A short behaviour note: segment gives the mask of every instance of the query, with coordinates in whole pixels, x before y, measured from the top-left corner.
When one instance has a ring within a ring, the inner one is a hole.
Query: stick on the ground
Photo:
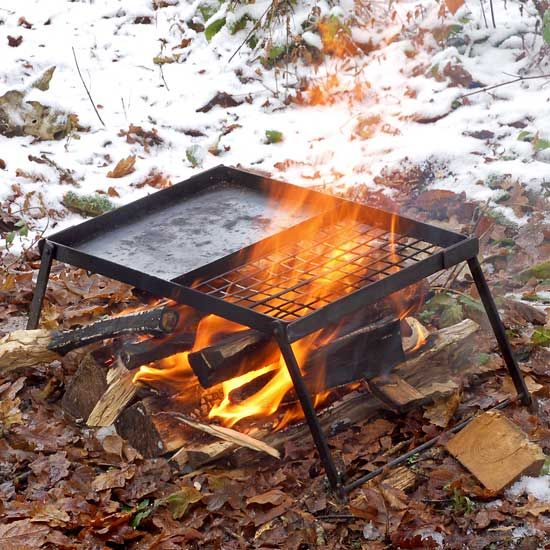
[[[280,452],[276,449],[260,440],[254,438],[250,436],[232,429],[216,425],[205,424],[191,419],[180,413],[169,411],[156,413],[159,415],[169,415],[194,428],[231,443],[257,451],[265,453],[276,458],[280,458]]]
[[[81,73],[79,65],[77,60],[76,53],[74,47],[72,47],[73,56],[75,61],[76,67],[81,81],[83,85],[91,103],[96,114],[101,123],[104,127],[106,126],[100,115],[92,98],[88,88],[85,82]]]
[[[507,81],[497,84],[485,87],[459,96],[459,100],[476,94],[485,92],[504,86],[522,81],[529,80],[539,79],[544,78],[550,78],[550,74],[542,74],[544,75],[524,76],[520,76],[515,79]]]

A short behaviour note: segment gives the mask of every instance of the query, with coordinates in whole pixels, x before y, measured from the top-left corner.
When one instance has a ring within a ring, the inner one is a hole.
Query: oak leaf
[[[107,177],[112,178],[120,178],[130,174],[134,172],[135,168],[136,157],[137,156],[133,155],[121,160],[120,160],[112,171],[108,172]]]

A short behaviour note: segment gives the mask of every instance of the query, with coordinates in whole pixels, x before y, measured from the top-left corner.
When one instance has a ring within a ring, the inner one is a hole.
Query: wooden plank
[[[530,442],[526,434],[499,411],[492,411],[481,414],[477,417],[447,443],[446,448],[457,459],[488,489],[497,493],[502,491],[523,475],[539,475],[545,460],[545,455],[539,446]]]

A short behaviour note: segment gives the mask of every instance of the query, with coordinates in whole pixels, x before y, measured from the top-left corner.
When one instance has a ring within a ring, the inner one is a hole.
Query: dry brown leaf
[[[454,15],[458,10],[464,3],[464,0],[445,0],[446,7],[447,7],[450,12]]]
[[[113,469],[98,475],[92,482],[92,489],[95,491],[101,491],[114,488],[120,488],[125,486],[127,480],[131,479],[135,475],[136,468],[133,464],[121,469]]]
[[[511,396],[515,396],[517,393],[513,382],[510,376],[506,376],[503,380],[501,388],[502,392]],[[528,375],[524,377],[525,383],[530,393],[535,393],[539,391],[545,387],[541,384],[539,384],[532,376]]]
[[[545,514],[550,512],[550,502],[546,502],[531,500],[526,505],[516,508],[515,513],[520,516],[532,515],[536,517],[541,514]]]
[[[46,542],[46,538],[50,531],[49,527],[45,525],[38,525],[34,524],[28,519],[23,519],[0,525],[0,549],[20,549],[24,548],[28,549],[39,548]]]
[[[277,506],[283,503],[287,499],[287,495],[279,489],[273,489],[266,492],[247,499],[247,505],[254,504],[271,504]]]
[[[440,427],[445,428],[452,418],[461,401],[461,391],[457,391],[447,397],[443,397],[435,400],[433,404],[427,406],[424,413],[424,417],[428,419],[433,424]]]
[[[136,157],[137,156],[133,155],[121,160],[120,160],[112,171],[108,172],[107,177],[112,178],[120,178],[130,174],[134,172],[135,168]]]

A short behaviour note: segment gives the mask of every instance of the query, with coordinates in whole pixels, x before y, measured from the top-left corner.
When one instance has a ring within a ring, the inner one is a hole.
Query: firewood
[[[99,366],[91,354],[86,354],[80,364],[78,369],[69,382],[61,401],[61,405],[64,411],[77,420],[86,420],[108,387],[107,378],[107,369]]]
[[[279,359],[279,350],[274,340],[265,334],[250,329],[227,335],[220,341],[206,348],[190,353],[188,357],[189,363],[203,387],[207,388],[241,374],[258,369]],[[360,329],[365,330],[366,325],[373,325],[384,318],[395,319],[398,315],[397,309],[403,308],[411,311],[422,304],[428,286],[424,281],[396,293],[386,299],[352,314],[342,320],[336,331],[338,335],[348,334]],[[334,371],[334,376],[343,370],[338,366]],[[334,332],[335,327],[329,327],[326,332]],[[323,340],[325,333],[321,333],[319,340]]]
[[[538,476],[545,461],[545,455],[539,446],[530,442],[526,434],[522,431],[499,411],[490,411],[480,415],[471,422],[450,440],[446,446],[447,450],[465,466],[486,488],[496,493],[502,491],[523,475]]]
[[[220,342],[196,352],[190,353],[188,357],[189,364],[198,378],[200,383],[204,388],[208,388],[218,383],[242,374],[248,370],[254,370],[260,366],[272,363],[278,359],[279,349],[275,340],[260,332],[250,329],[228,335]]]
[[[126,368],[130,370],[137,368],[141,366],[191,349],[195,340],[195,333],[177,333],[161,338],[152,338],[138,342],[131,342],[123,344],[119,352],[120,359]]]
[[[140,312],[99,321],[83,327],[68,331],[26,330],[15,331],[3,337],[0,341],[0,373],[8,372],[17,368],[28,367],[45,362],[50,362],[74,349],[109,338],[113,338],[125,334],[140,334],[145,333],[159,335],[164,335],[174,330],[178,323],[179,315],[177,309],[170,307],[162,307]]]
[[[348,332],[356,323],[348,323],[339,327],[336,337],[325,345],[321,345],[309,355],[302,367],[305,382],[311,392],[315,393],[388,371],[405,358],[401,346],[400,323],[392,318],[385,318],[380,321]],[[265,335],[253,330],[247,330],[230,335],[220,342],[202,350],[189,354],[188,359],[202,386],[208,388],[215,384],[278,361],[280,352],[276,342]],[[323,365],[327,366],[321,371],[319,367]],[[251,393],[243,389],[242,394]],[[318,339],[322,341],[322,334]]]
[[[134,397],[140,385],[133,382],[134,373],[128,370],[122,365],[118,365],[108,371],[107,376],[108,387],[95,405],[86,422],[89,427],[96,427],[109,426],[113,424],[123,410]]]
[[[409,384],[400,377],[394,374],[389,374],[376,377],[368,381],[368,387],[372,393],[391,409],[397,412],[404,412],[417,406],[428,399],[425,395]]]
[[[456,324],[440,330],[429,335],[427,342],[419,351],[417,355],[398,365],[393,372],[404,379],[410,384],[417,388],[434,383],[445,383],[454,375],[460,372],[463,367],[468,364],[472,345],[475,334],[479,328],[478,324],[468,318]]]
[[[47,363],[59,358],[58,354],[47,348],[51,340],[51,332],[43,329],[36,330],[18,330],[4,336],[0,341],[0,374],[4,375],[15,369],[33,366],[40,363]]]
[[[456,378],[469,373],[475,368],[467,363],[468,354],[473,350],[470,341],[479,327],[474,321],[466,320],[453,327],[440,330],[433,334],[417,356],[402,365],[409,365],[408,369],[400,369],[400,376],[422,394],[424,402],[439,396],[445,393],[449,378]],[[334,433],[345,427],[368,418],[385,406],[377,397],[356,391],[349,394],[320,413],[321,424],[328,434]],[[238,446],[230,442],[198,443],[194,441],[183,443],[181,449],[171,458],[181,466],[185,465],[196,468],[223,458],[230,457],[231,461],[239,465],[255,457],[245,449],[237,450]],[[308,426],[301,424],[276,432],[258,429],[249,433],[254,437],[281,451],[285,441],[297,440],[309,436]],[[138,417],[142,427],[153,425],[158,435],[158,416],[151,422],[151,415],[153,399],[142,409],[150,418]],[[155,405],[156,410],[170,411],[173,406],[164,400]],[[462,350],[460,368],[446,360],[458,355],[458,350]],[[168,441],[175,442],[177,436],[165,433],[161,438],[165,448]],[[138,431],[133,431],[136,442],[129,440],[133,446],[139,445],[140,436]],[[431,359],[433,355],[440,358],[441,363]],[[152,441],[158,441],[158,437],[153,434]],[[140,439],[148,439],[150,435],[143,435]],[[430,366],[427,370],[421,367],[425,364]],[[154,444],[148,447],[154,450]],[[169,446],[176,447],[174,443]],[[144,450],[138,446],[138,450]]]
[[[405,359],[401,343],[400,321],[386,318],[377,323],[368,325],[337,338],[310,353],[301,367],[304,376],[304,380],[311,393],[319,393],[325,390],[366,378],[370,378],[388,372],[395,366]]]
[[[147,397],[125,409],[117,418],[115,424],[117,433],[124,438],[145,457],[155,457],[179,449],[189,441],[189,429],[179,421],[168,415],[156,414],[169,406],[172,410],[178,410],[178,400],[168,400],[164,398]]]

